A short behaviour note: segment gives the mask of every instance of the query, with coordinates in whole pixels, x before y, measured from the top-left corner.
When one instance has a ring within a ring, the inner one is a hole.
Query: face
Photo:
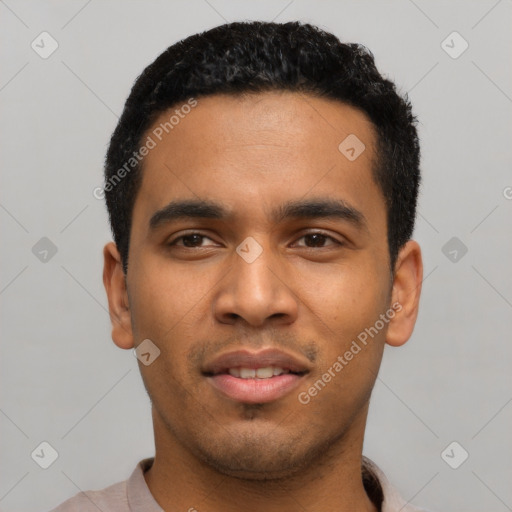
[[[219,95],[197,99],[197,105],[160,140],[145,158],[142,182],[134,205],[126,288],[115,248],[106,249],[106,272],[111,312],[115,317],[113,339],[122,348],[131,348],[148,339],[161,353],[150,365],[139,364],[144,382],[152,401],[157,447],[159,440],[188,453],[222,473],[253,479],[288,476],[345,441],[362,438],[369,400],[388,333],[400,341],[412,331],[399,322],[405,311],[389,313],[400,294],[400,282],[395,287],[389,269],[385,201],[373,178],[375,135],[371,123],[362,112],[342,103],[289,92],[275,92],[239,97]],[[366,147],[355,160],[337,148],[349,134],[354,134]],[[167,111],[157,120],[147,135],[173,114]]]

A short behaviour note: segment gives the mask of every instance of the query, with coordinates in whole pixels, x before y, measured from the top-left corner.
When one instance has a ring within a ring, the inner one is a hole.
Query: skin
[[[370,395],[376,379],[385,344],[400,346],[410,338],[417,317],[423,270],[420,246],[412,240],[403,245],[392,275],[389,269],[385,201],[370,172],[375,158],[375,136],[373,125],[363,113],[343,103],[290,92],[269,92],[238,97],[217,95],[198,99],[198,105],[145,157],[142,183],[134,205],[127,276],[123,274],[120,256],[114,243],[104,246],[104,282],[107,292],[115,345],[130,350],[148,338],[162,351],[151,365],[138,364],[152,404],[156,451],[154,464],[144,477],[156,501],[167,511],[197,509],[211,512],[248,511],[377,511],[366,494],[361,479],[361,455]],[[215,355],[243,347],[253,349],[279,347],[309,360],[310,370],[297,389],[276,401],[264,404],[241,404],[219,394],[201,373],[201,367]],[[324,218],[271,220],[270,209],[287,201],[316,198],[342,199],[365,216],[367,229],[359,228],[344,219]],[[233,212],[229,219],[186,218],[149,229],[149,220],[154,213],[176,199],[209,199],[222,203]],[[397,301],[402,308],[306,406],[296,398],[299,392],[308,390],[349,348],[359,333],[374,324]],[[346,135],[355,133],[367,148],[355,161],[349,161],[337,148]],[[254,262],[248,264],[235,250],[250,235],[264,250]],[[205,236],[178,239],[192,231]],[[154,126],[170,117],[165,112]],[[327,236],[311,238],[313,231]]]

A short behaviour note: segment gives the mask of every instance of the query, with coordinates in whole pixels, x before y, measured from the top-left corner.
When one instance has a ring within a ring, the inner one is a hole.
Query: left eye
[[[330,236],[323,233],[309,233],[303,236],[298,240],[304,239],[306,243],[306,247],[311,248],[320,247],[320,248],[325,246],[324,243],[325,241],[329,240],[336,245],[343,245],[339,241]],[[309,241],[312,245],[308,246],[306,241]]]

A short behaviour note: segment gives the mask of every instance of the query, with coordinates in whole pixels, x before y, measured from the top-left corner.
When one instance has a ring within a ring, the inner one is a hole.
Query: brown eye
[[[193,234],[191,235],[187,235],[183,237],[182,236],[183,244],[184,246],[189,247],[194,247],[198,245],[201,245],[201,241],[202,243],[204,237],[201,235],[197,234]]]
[[[204,239],[209,239],[209,237],[199,233],[190,233],[176,238],[167,245],[172,246],[176,246],[181,247],[192,248],[203,247],[202,243]],[[180,244],[176,242],[181,241],[183,242]]]
[[[313,233],[309,233],[303,236],[299,240],[305,239],[305,245],[301,245],[310,248],[321,248],[326,247],[325,242],[328,241],[334,242],[334,245],[341,245],[343,244],[332,237],[323,233],[317,232]],[[333,245],[332,243],[327,245]]]

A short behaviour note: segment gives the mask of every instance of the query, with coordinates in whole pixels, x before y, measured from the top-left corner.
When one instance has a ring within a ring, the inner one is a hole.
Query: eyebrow
[[[346,221],[358,228],[368,231],[368,223],[363,213],[341,199],[319,198],[320,199],[300,200],[290,201],[273,209],[270,216],[274,222],[279,223],[291,219],[325,219],[329,218]],[[150,230],[154,230],[164,224],[183,219],[194,218],[226,220],[233,217],[233,212],[222,204],[208,200],[179,200],[171,202],[153,214],[150,219],[149,224]]]

